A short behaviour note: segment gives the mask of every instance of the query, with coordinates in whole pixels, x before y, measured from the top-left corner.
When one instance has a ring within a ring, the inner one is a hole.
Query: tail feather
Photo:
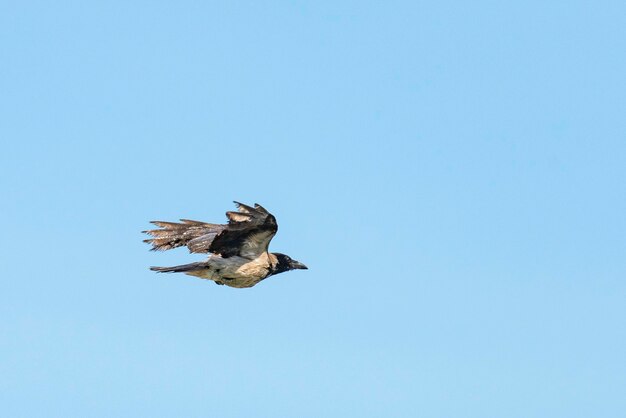
[[[162,273],[188,272],[202,270],[206,269],[207,267],[205,262],[197,262],[188,264],[169,267],[150,267],[150,270]]]

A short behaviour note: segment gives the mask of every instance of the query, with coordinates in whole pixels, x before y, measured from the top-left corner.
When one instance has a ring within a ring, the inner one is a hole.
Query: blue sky
[[[623,2],[298,1],[248,2],[33,2],[0,3],[0,133],[1,251],[0,312],[0,413],[12,417],[346,417],[618,417],[626,411],[626,169],[625,6]],[[311,270],[278,275],[249,290],[232,289],[186,276],[154,274],[147,266],[185,263],[202,258],[181,250],[154,254],[141,241],[149,220],[188,218],[220,222],[235,200],[263,204],[277,216],[281,229],[270,247],[305,262]]]

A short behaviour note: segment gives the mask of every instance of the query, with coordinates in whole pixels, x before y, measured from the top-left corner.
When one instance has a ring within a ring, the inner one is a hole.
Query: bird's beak
[[[299,262],[294,260],[291,264],[292,269],[308,269],[308,267],[302,263]]]

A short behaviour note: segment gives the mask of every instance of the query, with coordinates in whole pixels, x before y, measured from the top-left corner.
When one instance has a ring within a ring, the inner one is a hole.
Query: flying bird
[[[227,211],[228,224],[214,224],[185,219],[180,219],[181,223],[152,221],[160,229],[141,231],[153,237],[143,241],[152,245],[152,251],[164,251],[183,246],[187,247],[191,253],[210,253],[209,258],[204,261],[170,267],[150,267],[154,271],[164,273],[180,272],[193,276],[214,281],[217,285],[225,285],[237,288],[248,288],[273,275],[296,269],[308,269],[305,265],[282,253],[269,253],[268,246],[278,229],[276,218],[258,203],[252,207],[235,201],[238,211]]]

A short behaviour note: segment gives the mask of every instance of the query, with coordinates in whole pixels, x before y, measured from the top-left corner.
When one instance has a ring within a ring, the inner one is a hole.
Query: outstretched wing
[[[181,223],[157,221],[150,222],[161,229],[141,231],[154,237],[143,241],[151,245],[153,251],[164,251],[183,246],[187,246],[191,253],[208,253],[210,245],[214,238],[218,235],[225,229],[226,225],[211,224],[193,220],[181,219]]]
[[[186,245],[192,253],[209,253],[219,254],[225,258],[237,255],[252,259],[268,250],[269,243],[276,233],[278,228],[275,217],[257,203],[253,207],[236,202],[239,212],[226,212],[229,221],[227,225],[211,224],[197,221],[183,220],[179,223],[155,221],[152,223],[162,228],[157,230],[143,231],[154,237],[143,241],[153,245],[153,250],[167,250]]]

